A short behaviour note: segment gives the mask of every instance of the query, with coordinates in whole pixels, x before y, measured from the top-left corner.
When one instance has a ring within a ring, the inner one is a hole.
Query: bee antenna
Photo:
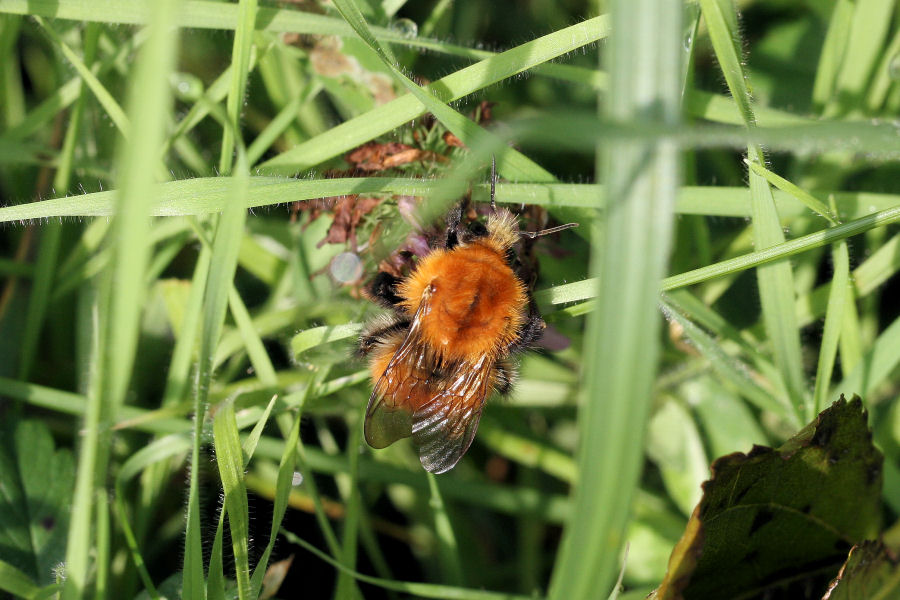
[[[496,168],[496,162],[495,157],[496,156],[492,155],[491,169],[490,192],[490,204],[492,212],[496,211],[495,194],[495,188],[497,179]]]
[[[573,228],[578,226],[578,223],[570,223],[562,225],[534,232],[526,231],[520,231],[519,234],[530,239],[534,239],[542,236],[549,235],[568,229]]]

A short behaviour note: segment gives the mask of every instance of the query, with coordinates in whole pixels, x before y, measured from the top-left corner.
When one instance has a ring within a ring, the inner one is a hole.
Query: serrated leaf
[[[824,586],[825,581],[815,581],[813,577],[836,573],[851,546],[877,535],[880,518],[883,456],[873,445],[865,411],[858,396],[848,402],[842,397],[779,449],[757,446],[748,454],[736,453],[719,458],[712,466],[712,479],[705,483],[703,497],[695,509],[684,534],[671,555],[667,575],[653,597],[657,599],[748,598],[793,582]]]
[[[0,442],[0,560],[19,570],[40,585],[55,583],[54,569],[64,561],[70,508],[69,504],[73,491],[75,467],[72,453],[67,450],[55,450],[54,442],[46,425],[36,421],[22,421],[15,426],[11,422],[3,427]]]

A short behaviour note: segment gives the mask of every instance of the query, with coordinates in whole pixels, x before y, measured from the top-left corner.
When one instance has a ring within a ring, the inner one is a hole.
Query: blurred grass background
[[[605,598],[622,564],[621,542],[629,542],[622,597],[641,598],[658,583],[716,456],[784,440],[840,393],[863,395],[885,457],[886,525],[900,512],[896,367],[900,357],[897,219],[900,10],[889,0],[727,1],[566,2],[380,1],[279,2],[0,0],[0,365],[0,407],[9,454],[27,466],[31,428],[13,445],[15,425],[29,418],[46,423],[61,454],[71,450],[78,470],[50,501],[67,544],[48,542],[44,561],[34,562],[10,523],[0,571],[25,575],[25,587],[2,589],[28,597],[57,579],[48,564],[67,562],[63,597],[129,598],[182,585],[185,598],[257,595],[267,565],[294,555],[278,597],[493,597],[489,593]],[[361,418],[370,390],[363,363],[350,357],[357,324],[375,312],[332,259],[357,250],[364,275],[372,275],[388,241],[402,238],[401,206],[414,195],[435,212],[471,187],[474,201],[486,202],[489,155],[499,159],[498,203],[540,205],[559,221],[578,221],[581,228],[537,243],[537,302],[567,349],[528,353],[514,397],[488,405],[474,446],[452,473],[429,480],[408,442],[374,453],[360,441]],[[368,141],[403,142],[450,159],[417,162],[380,173],[351,173],[344,155]],[[385,200],[356,224],[356,243],[324,244],[333,217],[324,198],[363,193]],[[336,570],[295,544],[312,544],[346,570]],[[445,144],[444,131],[462,140],[470,151]],[[474,125],[491,102],[486,131]],[[281,524],[292,535],[269,544]],[[610,28],[629,34],[607,42]]]

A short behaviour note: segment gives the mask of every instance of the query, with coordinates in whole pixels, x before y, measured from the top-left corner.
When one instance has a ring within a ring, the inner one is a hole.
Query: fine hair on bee
[[[360,335],[358,354],[368,359],[373,388],[367,407],[364,428],[366,441],[374,448],[383,448],[402,438],[412,437],[424,469],[440,474],[454,467],[472,444],[485,401],[495,392],[503,396],[510,392],[517,376],[515,355],[531,347],[542,335],[545,327],[527,285],[515,272],[515,245],[522,236],[533,238],[576,226],[569,224],[537,232],[521,232],[514,214],[495,205],[495,165],[492,160],[491,191],[491,211],[484,225],[477,222],[462,228],[462,205],[450,209],[443,247],[434,249],[418,262],[410,274],[402,278],[380,271],[367,289],[369,297],[389,310],[371,321]]]

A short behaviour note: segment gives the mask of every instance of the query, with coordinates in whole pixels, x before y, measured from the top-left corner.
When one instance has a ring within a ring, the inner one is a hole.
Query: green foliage
[[[822,571],[829,580],[847,557],[848,548],[876,537],[879,530],[883,455],[874,447],[859,397],[848,403],[843,398],[819,415],[814,421],[778,449],[756,446],[749,454],[737,453],[720,458],[711,465],[712,478],[703,485],[703,495],[687,526],[686,533],[673,552],[668,575],[653,598],[751,597],[782,588],[798,589],[822,587]]]
[[[64,558],[66,536],[69,523],[69,504],[74,484],[74,459],[69,449],[56,449],[51,433],[46,426],[38,421],[21,421],[16,424],[10,421],[2,428],[0,450],[0,479],[3,483],[0,498],[0,558],[6,575],[0,575],[6,591],[17,592],[11,583],[18,580],[34,582],[41,586],[56,582],[56,569]]]
[[[898,5],[889,0],[786,3],[779,0],[617,0],[598,3],[357,0],[300,3],[247,0],[0,0],[0,591],[22,598],[153,598],[362,597],[509,598],[640,598],[656,588],[667,597],[760,597],[785,583],[787,569],[821,598],[892,598],[898,576],[892,558],[900,549],[900,420],[900,312],[892,298],[900,269],[900,199],[896,115],[900,109]],[[361,328],[378,310],[363,288],[379,268],[403,269],[444,236],[443,214],[462,197],[486,204],[491,156],[497,161],[496,201],[520,213],[523,227],[576,221],[579,228],[523,244],[517,259],[534,283],[536,305],[549,325],[541,349],[523,354],[513,396],[488,403],[473,447],[450,474],[426,476],[409,442],[373,452],[361,438],[370,374],[352,352]],[[864,402],[838,403],[815,418],[842,394]],[[884,487],[874,468],[884,452]]]

